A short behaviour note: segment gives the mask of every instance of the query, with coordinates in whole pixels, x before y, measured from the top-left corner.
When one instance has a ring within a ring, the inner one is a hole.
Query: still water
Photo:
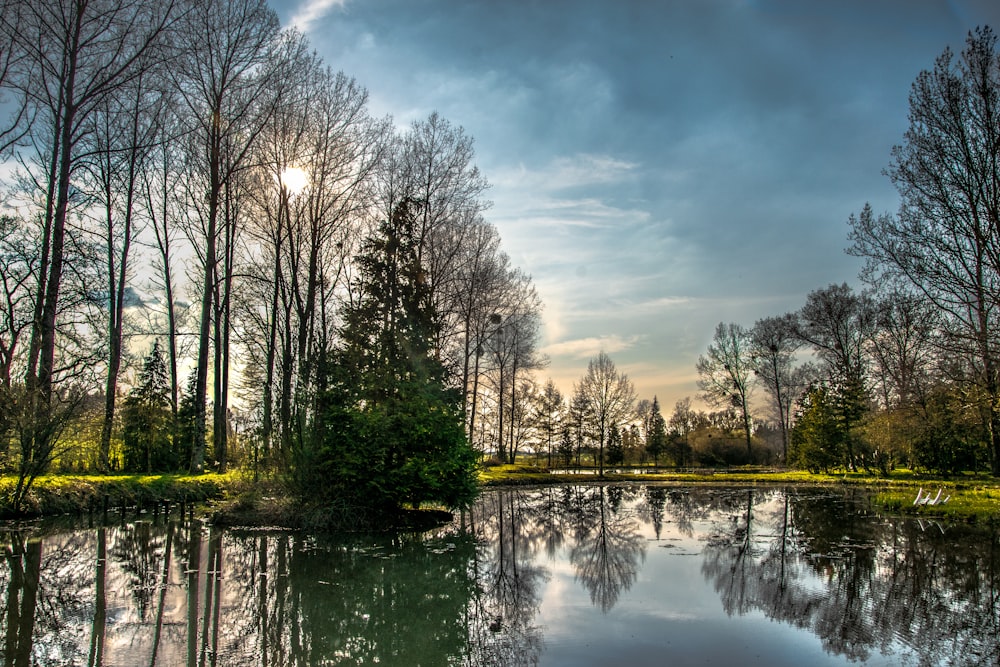
[[[0,569],[0,631],[3,665],[216,665],[569,666],[604,665],[1000,665],[1000,541],[997,530],[879,516],[858,490],[696,488],[594,485],[489,491],[453,524],[422,534],[334,537],[269,530],[225,530],[180,517],[123,517],[104,524],[69,528],[40,525],[4,528],[5,555]]]

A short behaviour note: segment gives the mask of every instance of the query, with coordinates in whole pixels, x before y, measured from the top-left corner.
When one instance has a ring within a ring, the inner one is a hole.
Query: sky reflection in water
[[[888,665],[980,665],[1000,662],[1000,545],[996,530],[878,517],[860,490],[772,490],[589,485],[489,491],[454,524],[423,535],[323,537],[276,531],[221,530],[195,522],[145,516],[87,529],[31,528],[5,531],[6,555],[0,568],[0,626],[4,665],[446,665]]]

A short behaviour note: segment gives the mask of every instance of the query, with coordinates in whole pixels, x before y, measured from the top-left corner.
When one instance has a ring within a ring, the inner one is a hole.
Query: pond
[[[261,665],[507,666],[512,665],[992,665],[1000,663],[1000,542],[997,529],[879,516],[861,490],[765,489],[583,484],[550,488],[490,490],[451,524],[426,533],[383,536],[316,536],[277,530],[224,530],[189,518],[142,515],[68,528],[42,524],[4,528],[5,557],[0,568],[0,626],[4,665]]]

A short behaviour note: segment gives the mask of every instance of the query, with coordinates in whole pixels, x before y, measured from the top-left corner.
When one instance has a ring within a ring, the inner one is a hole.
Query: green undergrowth
[[[32,486],[26,499],[19,511],[11,505],[18,478],[12,476],[0,477],[0,518],[7,519],[45,515],[76,514],[125,507],[143,507],[163,503],[199,503],[224,498],[238,483],[239,473],[192,475],[180,474],[146,475],[89,475],[85,476],[51,475],[37,478]]]

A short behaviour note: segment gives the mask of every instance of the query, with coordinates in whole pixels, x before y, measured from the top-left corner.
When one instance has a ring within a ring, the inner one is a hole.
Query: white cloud
[[[625,338],[615,335],[583,338],[552,344],[542,349],[543,353],[552,356],[567,356],[579,359],[586,359],[597,355],[602,351],[608,354],[619,352],[631,348],[641,340],[642,336],[630,336]]]
[[[318,19],[323,17],[328,11],[335,7],[342,8],[347,0],[307,0],[297,8],[290,19],[290,25],[297,28],[303,32],[308,32],[312,23]]]
[[[498,174],[492,177],[495,185],[502,188],[522,189],[527,186],[549,192],[570,188],[577,188],[602,184],[618,183],[638,173],[639,164],[610,156],[581,153],[569,156],[558,156],[539,169],[530,169],[521,164],[514,169],[498,170]]]

